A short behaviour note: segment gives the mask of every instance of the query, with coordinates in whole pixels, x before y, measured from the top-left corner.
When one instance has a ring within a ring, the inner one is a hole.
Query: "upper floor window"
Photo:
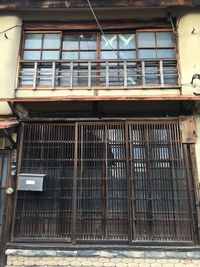
[[[28,85],[34,89],[44,86],[53,88],[60,87],[71,87],[79,86],[94,87],[92,86],[107,87],[117,86],[123,88],[137,86],[148,87],[149,85],[158,87],[171,86],[177,85],[177,76],[175,45],[173,33],[168,30],[137,30],[139,31],[119,32],[113,32],[102,34],[98,32],[79,32],[75,33],[63,31],[45,32],[26,32],[24,38],[23,46],[19,71],[19,77],[18,84],[21,86]]]
[[[115,59],[150,59],[175,58],[175,44],[173,39],[173,33],[169,31],[135,31],[137,32],[115,33],[106,33],[104,36],[99,33],[76,33],[74,34],[62,32],[54,33],[26,33],[24,42],[23,57],[24,60],[96,60],[100,59],[104,60]]]

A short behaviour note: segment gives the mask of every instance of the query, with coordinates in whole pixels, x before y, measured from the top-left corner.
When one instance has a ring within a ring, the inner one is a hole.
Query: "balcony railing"
[[[65,61],[61,60],[55,61],[21,61],[19,67],[19,71],[17,85],[17,89],[21,88],[34,90],[41,89],[84,89],[82,88],[91,89],[123,89],[125,88],[130,89],[145,88],[149,89],[156,88],[173,88],[178,86],[178,73],[176,60],[160,60],[156,59],[154,60],[128,60],[124,61],[118,60],[110,60],[102,61],[104,60],[78,61]]]

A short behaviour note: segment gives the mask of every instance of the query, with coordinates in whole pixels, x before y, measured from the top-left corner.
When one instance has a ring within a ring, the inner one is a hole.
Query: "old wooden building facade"
[[[29,248],[33,252],[35,247],[52,249],[55,243],[59,248],[72,250],[86,243],[91,247],[113,245],[119,249],[124,246],[131,248],[148,245],[159,246],[199,246],[199,185],[200,157],[198,153],[200,142],[199,136],[200,128],[199,106],[200,94],[200,58],[199,54],[200,42],[200,11],[198,1],[54,1],[10,1],[0,1],[0,41],[2,52],[0,58],[2,63],[0,77],[0,132],[1,148],[0,152],[1,202],[0,224],[2,251],[7,248],[7,254],[15,248],[23,250]]]

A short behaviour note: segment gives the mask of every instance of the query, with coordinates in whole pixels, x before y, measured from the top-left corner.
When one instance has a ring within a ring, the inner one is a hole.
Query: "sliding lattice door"
[[[178,121],[164,121],[95,122],[86,122],[54,124],[49,123],[41,124],[24,124],[23,129],[21,167],[20,172],[27,173],[39,173],[48,174],[45,179],[43,192],[18,192],[14,232],[14,239],[30,239],[76,241],[111,241],[144,242],[148,241],[159,242],[178,241],[193,242],[194,238],[195,222],[194,190],[192,180],[189,174],[183,147],[181,142],[179,125]]]

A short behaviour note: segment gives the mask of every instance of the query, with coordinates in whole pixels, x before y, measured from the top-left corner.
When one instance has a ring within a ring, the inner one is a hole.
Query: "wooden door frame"
[[[11,196],[8,196],[5,192],[4,198],[4,202],[2,224],[2,235],[0,241],[0,267],[1,267],[5,266],[6,260],[5,250],[6,242],[9,241],[11,234],[10,228],[11,224],[11,216],[10,216],[12,207]],[[6,186],[5,187],[7,188],[11,186],[11,150],[0,150],[0,155],[7,155],[8,159],[7,164],[6,182]]]

